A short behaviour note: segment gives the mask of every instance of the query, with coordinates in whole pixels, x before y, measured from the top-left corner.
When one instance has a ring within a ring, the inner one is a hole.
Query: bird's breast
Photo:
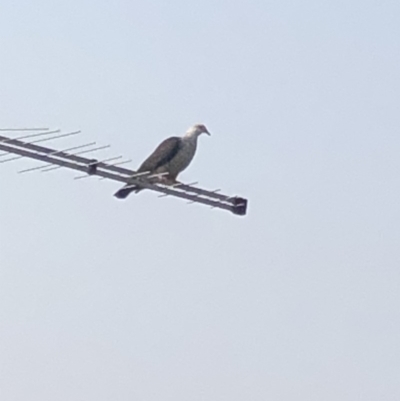
[[[168,169],[171,175],[173,176],[178,174],[185,169],[186,169],[192,160],[196,151],[196,145],[197,145],[196,141],[182,141],[181,149],[177,153],[175,157],[169,162],[169,167]]]

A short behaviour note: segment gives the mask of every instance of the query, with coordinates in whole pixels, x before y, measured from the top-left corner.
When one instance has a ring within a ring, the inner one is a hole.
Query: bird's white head
[[[205,126],[206,125],[200,124],[196,124],[191,127],[188,130],[185,135],[187,137],[197,137],[204,133],[208,135],[211,135]]]

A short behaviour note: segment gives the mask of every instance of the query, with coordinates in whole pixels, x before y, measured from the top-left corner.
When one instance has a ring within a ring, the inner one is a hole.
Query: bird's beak
[[[210,132],[207,130],[205,130],[204,133],[205,133],[210,136],[211,136]]]

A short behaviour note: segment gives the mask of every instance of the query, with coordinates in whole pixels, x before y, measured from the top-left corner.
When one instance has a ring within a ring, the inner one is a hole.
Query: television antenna
[[[197,182],[186,184],[180,182],[170,185],[159,183],[154,183],[154,178],[161,177],[166,174],[137,173],[122,166],[132,160],[124,160],[122,156],[104,158],[100,159],[85,157],[81,155],[97,152],[104,149],[110,148],[110,145],[97,146],[96,142],[91,142],[58,150],[43,146],[39,143],[56,140],[79,135],[81,131],[63,132],[59,129],[53,130],[46,128],[0,128],[0,150],[4,152],[0,154],[0,164],[6,163],[26,158],[35,160],[45,164],[19,171],[19,173],[40,172],[48,172],[63,168],[79,171],[81,175],[75,177],[76,180],[97,176],[101,179],[107,179],[134,186],[138,185],[142,187],[160,193],[159,197],[174,196],[185,200],[189,203],[198,203],[229,211],[236,215],[246,215],[248,200],[241,197],[224,195],[220,193],[220,189],[206,190],[195,186]]]

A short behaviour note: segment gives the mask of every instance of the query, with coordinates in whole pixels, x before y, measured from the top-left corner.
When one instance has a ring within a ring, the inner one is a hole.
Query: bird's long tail
[[[130,193],[134,192],[137,193],[142,189],[138,186],[136,186],[126,185],[117,191],[114,195],[116,198],[120,199],[124,199],[128,197]]]

